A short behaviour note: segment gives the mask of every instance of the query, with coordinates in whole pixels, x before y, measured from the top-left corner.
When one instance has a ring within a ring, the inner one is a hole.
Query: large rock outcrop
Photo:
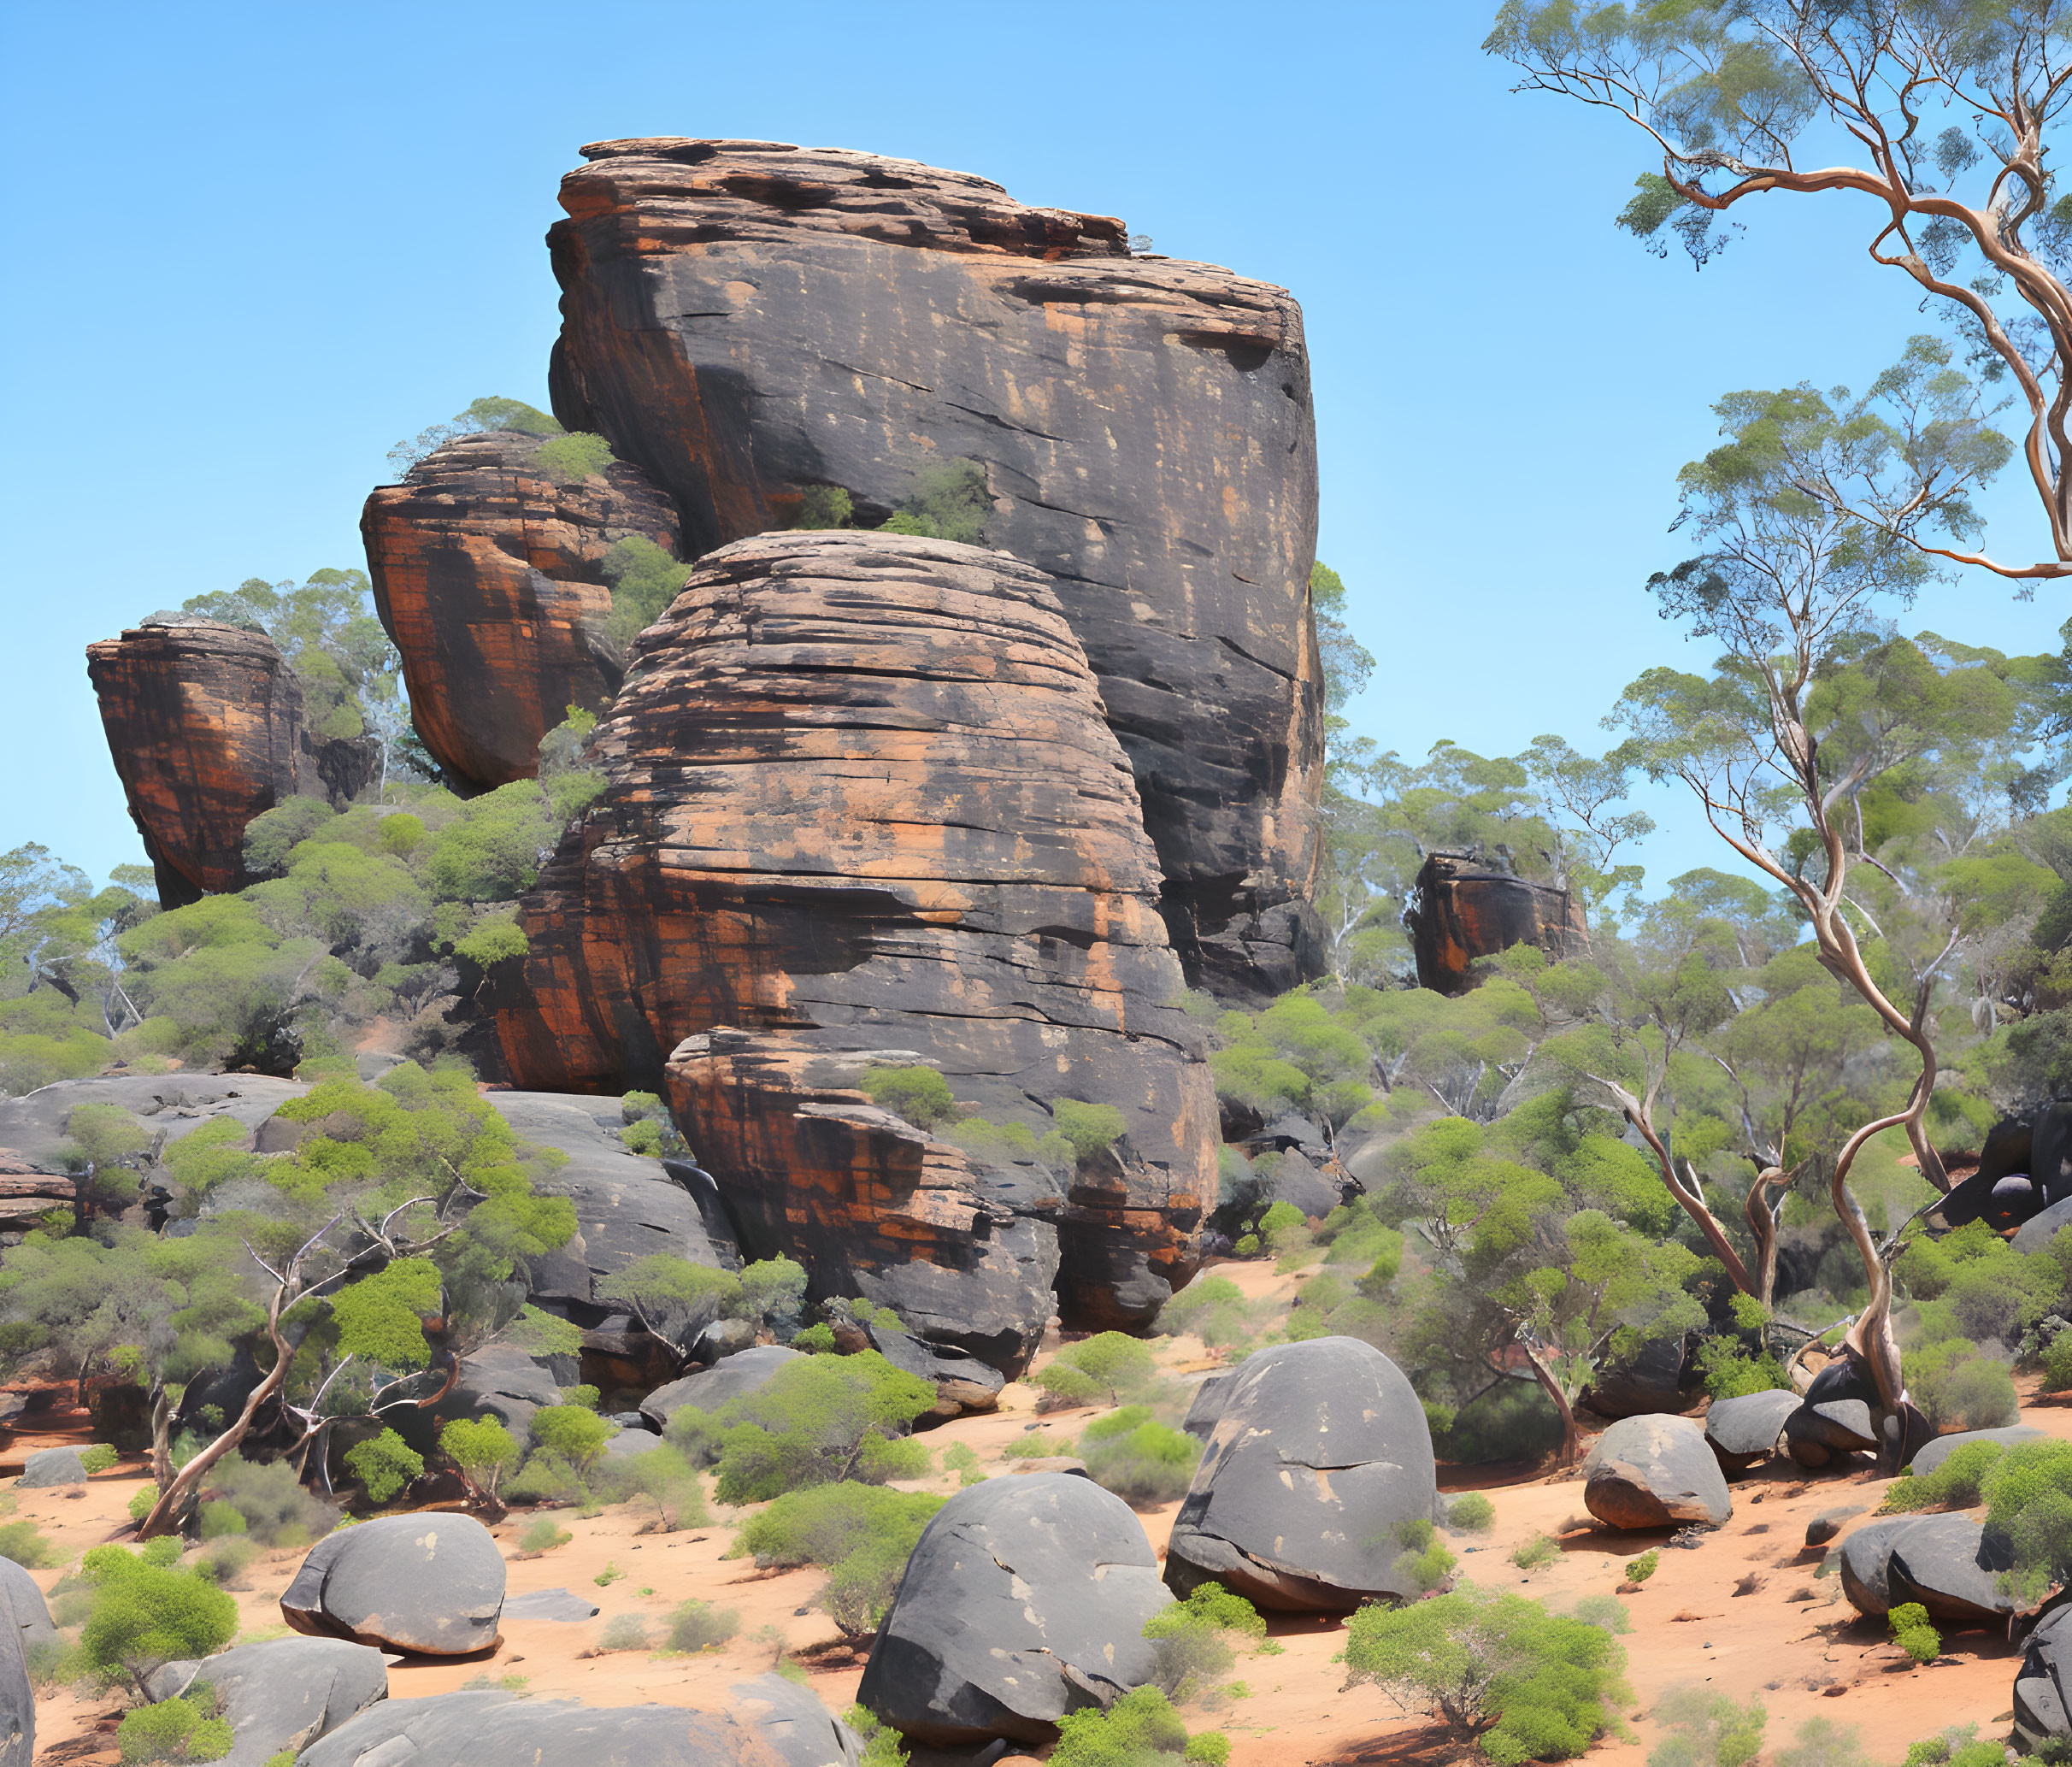
[[[1584,1464],[1586,1506],[1594,1517],[1616,1528],[1653,1528],[1688,1523],[1717,1527],[1732,1516],[1731,1497],[1721,1467],[1705,1434],[1695,1421],[1675,1415],[1642,1414],[1616,1421],[1598,1439]]]
[[[162,612],[87,650],[88,665],[113,762],[168,908],[250,883],[241,852],[244,828],[259,815],[296,794],[324,798],[340,808],[366,786],[374,761],[364,739],[317,741],[306,727],[301,685],[270,637],[244,627],[188,615]]]
[[[1052,574],[1138,782],[1165,880],[1164,910],[1188,975],[1220,992],[1270,997],[1301,979],[1314,945],[1306,901],[1317,859],[1313,812],[1322,757],[1319,664],[1308,600],[1318,492],[1314,427],[1301,311],[1286,292],[1204,264],[1133,256],[1119,220],[1021,205],[986,180],[874,156],[749,142],[656,139],[597,143],[562,186],[565,219],[548,235],[564,315],[550,373],[555,414],[568,427],[599,433],[678,499],[690,555],[798,521],[807,492],[833,486],[851,493],[859,525],[876,525],[915,494],[924,472],[976,468],[983,486],[984,539]]]
[[[1327,1337],[1261,1350],[1250,1356],[1222,1389],[1204,1454],[1174,1524],[1166,1561],[1165,1581],[1180,1595],[1212,1579],[1263,1607],[1282,1611],[1344,1612],[1372,1598],[1412,1598],[1420,1591],[1395,1568],[1405,1546],[1400,1527],[1438,1519],[1435,1465],[1427,1420],[1410,1383],[1386,1355],[1357,1339]]]
[[[379,487],[368,497],[361,521],[377,611],[402,657],[416,729],[440,763],[470,784],[487,789],[537,774],[539,742],[574,706],[594,712],[616,692],[625,669],[625,651],[609,630],[613,599],[603,573],[607,556],[621,539],[641,537],[674,554],[679,542],[674,504],[634,466],[615,461],[597,473],[575,478],[539,462],[547,437],[503,430],[457,437],[414,465],[402,484]]]
[[[505,1564],[489,1530],[470,1516],[429,1512],[376,1518],[323,1538],[309,1553],[280,1599],[283,1617],[294,1630],[310,1635],[337,1637],[380,1649],[442,1656],[463,1656],[494,1645],[505,1587]]]
[[[1404,920],[1410,934],[1420,987],[1452,996],[1473,986],[1472,963],[1522,943],[1539,947],[1556,960],[1589,954],[1590,945],[1583,907],[1571,892],[1532,882],[1487,867],[1462,855],[1436,851],[1427,858],[1417,876]]]
[[[783,1252],[808,1264],[818,1291],[890,1302],[908,1326],[1012,1369],[1032,1352],[1047,1313],[1052,1258],[1067,1316],[1098,1326],[1141,1323],[1192,1270],[1200,1213],[1216,1184],[1213,1091],[1157,908],[1158,875],[1128,765],[1104,719],[1093,676],[1043,574],[1004,555],[935,539],[829,531],[760,536],[707,557],[663,618],[639,639],[633,668],[592,749],[609,783],[521,908],[530,952],[498,986],[497,1034],[516,1084],[665,1090],[702,1166],[715,1178],[753,1257]],[[1028,1135],[974,1154],[871,1103],[872,1069],[922,1064],[941,1072],[962,1104]],[[1048,1110],[1063,1099],[1113,1107],[1123,1132],[1110,1146],[1061,1156]]]

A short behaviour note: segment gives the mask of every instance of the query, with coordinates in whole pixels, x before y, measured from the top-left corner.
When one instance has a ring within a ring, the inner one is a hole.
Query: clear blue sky
[[[197,592],[362,561],[356,515],[391,443],[492,392],[542,403],[557,297],[541,239],[580,142],[643,134],[738,136],[851,146],[986,174],[1024,201],[1117,214],[1166,253],[1208,259],[1292,288],[1307,310],[1323,473],[1322,556],[1342,572],[1378,670],[1357,721],[1386,746],[1419,755],[1438,738],[1512,753],[1545,730],[1601,748],[1598,720],[1628,680],[1656,661],[1705,662],[1654,618],[1639,584],[1679,555],[1667,528],[1675,468],[1709,444],[1708,402],[1733,386],[1866,380],[1921,323],[1904,286],[1863,262],[1862,232],[1830,208],[1779,197],[1713,268],[1656,261],[1609,225],[1645,162],[1617,119],[1508,91],[1507,70],[1478,50],[1494,0],[1257,5],[724,4],[202,4],[14,6],[0,20],[0,123],[12,172],[8,273],[0,286],[0,474],[7,509],[0,676],[11,755],[0,788],[0,850],[33,839],[97,874],[138,857],[83,669],[85,645]],[[2010,650],[2056,649],[2065,591],[2023,606],[1983,577],[1931,598],[1910,622]],[[1641,854],[1656,880],[1717,856],[1680,801],[1663,799],[1666,826]],[[2013,485],[1991,501],[1996,550],[2034,554],[2041,527]]]

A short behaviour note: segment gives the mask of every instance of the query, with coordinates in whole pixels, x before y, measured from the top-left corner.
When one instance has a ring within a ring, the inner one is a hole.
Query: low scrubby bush
[[[666,1647],[679,1652],[697,1652],[731,1640],[739,1630],[739,1617],[736,1610],[718,1608],[707,1602],[694,1599],[682,1603],[669,1616]]]
[[[291,1463],[281,1461],[262,1464],[229,1454],[213,1464],[203,1481],[203,1495],[226,1504],[243,1517],[250,1537],[266,1548],[303,1546],[331,1531],[338,1519],[338,1511],[302,1486]]]
[[[228,1722],[216,1714],[214,1694],[205,1689],[200,1693],[134,1708],[124,1715],[117,1727],[116,1740],[124,1767],[132,1767],[132,1764],[202,1762],[215,1761],[229,1752],[233,1742]]]
[[[636,1613],[627,1613],[615,1616],[607,1623],[600,1636],[597,1648],[603,1652],[641,1651],[649,1647],[650,1639],[645,1618]]]
[[[846,1481],[789,1492],[743,1524],[729,1555],[750,1556],[762,1568],[819,1564],[830,1573],[821,1602],[845,1634],[861,1636],[873,1632],[890,1604],[912,1551],[944,1499],[927,1493],[898,1492]]]
[[[1053,1767],[1145,1767],[1163,1758],[1219,1767],[1228,1759],[1229,1740],[1217,1732],[1192,1737],[1163,1691],[1149,1685],[1127,1693],[1104,1711],[1097,1707],[1068,1714],[1058,1722],[1059,1739],[1049,1758]]]
[[[1447,1581],[1457,1561],[1453,1553],[1437,1540],[1434,1524],[1427,1518],[1416,1517],[1398,1523],[1392,1531],[1394,1542],[1400,1549],[1392,1564],[1392,1574],[1411,1591],[1422,1593],[1439,1587]]]
[[[20,1520],[0,1524],[0,1558],[7,1558],[28,1570],[51,1568],[62,1562],[62,1557],[30,1520]]]
[[[907,1438],[913,1422],[938,1402],[934,1384],[897,1369],[874,1350],[844,1357],[816,1357],[787,1364],[757,1389],[707,1415],[685,1408],[671,1417],[666,1437],[692,1458],[718,1463],[717,1496],[730,1505],[766,1500],[804,1487],[846,1481],[876,1484],[925,1475],[933,1459],[925,1446]]]
[[[1660,1552],[1658,1549],[1651,1549],[1625,1565],[1625,1574],[1628,1580],[1636,1584],[1643,1584],[1655,1573],[1660,1563]]]
[[[540,1554],[568,1544],[574,1535],[547,1517],[540,1517],[531,1523],[521,1536],[518,1542],[519,1549],[523,1552]]]
[[[1147,1405],[1130,1405],[1088,1426],[1080,1441],[1080,1454],[1094,1481],[1133,1504],[1153,1504],[1173,1500],[1186,1494],[1204,1446],[1194,1438],[1154,1420]]]
[[[1143,1636],[1155,1644],[1151,1682],[1171,1698],[1183,1700],[1198,1696],[1234,1664],[1235,1653],[1229,1640],[1230,1634],[1249,1640],[1264,1639],[1267,1627],[1251,1603],[1212,1581],[1198,1586],[1186,1598],[1160,1611],[1143,1628]]]
[[[1493,1505],[1486,1495],[1478,1493],[1467,1493],[1455,1499],[1447,1509],[1446,1526],[1451,1531],[1472,1533],[1486,1533],[1493,1527],[1495,1514]]]
[[[1164,1305],[1158,1316],[1157,1329],[1169,1334],[1192,1333],[1210,1348],[1241,1344],[1250,1338],[1253,1327],[1251,1311],[1237,1283],[1224,1275],[1201,1275]]]
[[[1729,1696],[1699,1686],[1683,1685],[1665,1690],[1656,1700],[1653,1713],[1663,1740],[1648,1756],[1648,1767],[1751,1767],[1761,1749],[1768,1713],[1758,1698],[1741,1705]]]
[[[1910,1473],[1895,1479],[1888,1487],[1880,1507],[1883,1512],[1904,1513],[1938,1508],[1968,1508],[1980,1501],[1983,1479],[2006,1452],[2004,1445],[1995,1442],[1973,1442],[1954,1449],[1937,1466],[1926,1474]]]
[[[150,1673],[170,1660],[205,1658],[227,1645],[238,1629],[236,1599],[194,1572],[152,1564],[120,1546],[104,1546],[88,1550],[79,1575],[91,1593],[91,1603],[80,1639],[79,1658],[82,1670],[105,1683],[126,1682],[141,1694]],[[177,1555],[179,1541],[168,1540]]]
[[[1147,1389],[1155,1377],[1156,1364],[1149,1346],[1139,1340],[1118,1332],[1105,1332],[1064,1347],[1035,1378],[1046,1403],[1065,1408],[1086,1405],[1103,1399],[1117,1405]]]
[[[358,1444],[346,1452],[343,1459],[347,1470],[360,1480],[369,1500],[377,1505],[387,1503],[424,1472],[424,1460],[394,1429],[385,1428],[378,1436]]]
[[[1516,1549],[1511,1555],[1513,1564],[1523,1570],[1533,1570],[1556,1563],[1560,1556],[1560,1542],[1553,1536],[1543,1532],[1536,1534]]]
[[[1941,1652],[1941,1640],[1924,1605],[1918,1603],[1905,1603],[1890,1609],[1887,1622],[1895,1641],[1917,1664],[1933,1663]]]
[[[656,1441],[656,1445],[632,1456],[601,1459],[591,1477],[595,1493],[607,1501],[624,1502],[644,1499],[652,1504],[656,1511],[653,1527],[662,1532],[708,1525],[711,1519],[701,1481],[686,1454],[667,1442]]]
[[[1039,1428],[1030,1431],[1003,1448],[1000,1457],[1004,1460],[1064,1457],[1073,1454],[1074,1444],[1070,1438],[1057,1435]]]
[[[957,1101],[947,1080],[940,1071],[929,1066],[873,1066],[865,1071],[862,1088],[875,1104],[925,1131],[951,1121],[957,1116]]]
[[[1987,1536],[2011,1554],[2012,1568],[2001,1576],[2002,1587],[2024,1602],[2037,1600],[2049,1586],[2072,1577],[2072,1442],[2045,1440],[2016,1443],[1987,1468],[1981,1482],[1981,1493],[1988,1508],[1985,1522]]]

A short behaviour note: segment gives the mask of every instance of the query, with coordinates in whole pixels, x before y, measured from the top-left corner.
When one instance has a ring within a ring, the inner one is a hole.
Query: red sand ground
[[[1863,1474],[1810,1477],[1775,1464],[1735,1483],[1734,1518],[1694,1550],[1664,1549],[1659,1570],[1628,1603],[1631,1740],[1603,1743],[1588,1758],[1602,1767],[1638,1767],[1657,1737],[1647,1714],[1663,1689],[1681,1682],[1704,1682],[1741,1699],[1761,1693],[1774,1748],[1815,1715],[1858,1726],[1873,1759],[1897,1764],[1910,1742],[1953,1723],[1976,1722],[1983,1735],[2005,1735],[2016,1656],[2003,1634],[1946,1632],[1945,1657],[1921,1670],[1845,1605],[1836,1577],[1815,1578],[1824,1551],[1802,1548],[1806,1521],[1837,1504],[1875,1508],[1887,1481]],[[835,1639],[835,1629],[814,1604],[824,1577],[814,1569],[762,1576],[748,1562],[722,1558],[742,1512],[715,1505],[715,1526],[671,1534],[642,1534],[639,1511],[617,1507],[590,1519],[553,1511],[574,1540],[544,1556],[518,1558],[515,1540],[533,1517],[521,1511],[494,1530],[510,1556],[510,1593],[559,1587],[597,1602],[603,1612],[588,1624],[507,1620],[497,1650],[469,1661],[404,1660],[391,1667],[391,1697],[411,1698],[454,1690],[480,1677],[521,1676],[524,1693],[610,1705],[646,1701],[718,1705],[729,1683],[770,1666],[772,1627],[793,1653]],[[1341,1623],[1280,1618],[1270,1628],[1284,1653],[1241,1658],[1232,1674],[1250,1693],[1184,1712],[1192,1727],[1225,1729],[1237,1767],[1336,1763],[1435,1764],[1460,1757],[1425,1715],[1400,1713],[1378,1688],[1343,1687]],[[1612,1593],[1628,1561],[1668,1535],[1599,1530],[1584,1511],[1576,1477],[1535,1475],[1492,1484],[1486,1469],[1441,1478],[1448,1490],[1488,1489],[1497,1513],[1489,1535],[1453,1539],[1464,1576],[1484,1586],[1516,1589],[1563,1608],[1584,1594]],[[693,1596],[739,1611],[739,1631],[729,1644],[699,1656],[586,1655],[614,1615],[639,1611],[658,1624],[673,1605]],[[84,1493],[20,1492],[17,1515],[33,1521],[70,1559],[121,1529],[141,1470],[130,1465],[91,1481]],[[60,1691],[38,1702],[39,1763],[113,1764],[115,1701]],[[934,1448],[964,1441],[988,1462],[1036,1422],[1033,1388],[1014,1385],[997,1415],[961,1418],[927,1436]],[[255,1563],[238,1596],[247,1640],[284,1632],[277,1604],[303,1554],[283,1551]],[[837,1712],[852,1701],[862,1665],[839,1652],[834,1667],[800,1656],[815,1693]],[[55,1442],[86,1440],[85,1413],[63,1413],[15,1440],[0,1472],[17,1472],[24,1453]],[[1251,1296],[1285,1303],[1300,1279],[1253,1263],[1221,1268]],[[1180,1381],[1214,1363],[1198,1341],[1161,1340],[1158,1358]],[[2072,1440],[2072,1407],[2024,1391],[2026,1421]],[[1510,1563],[1513,1551],[1541,1532],[1561,1538],[1559,1562],[1528,1575]],[[1162,1556],[1176,1503],[1139,1512]],[[1100,1413],[1085,1411],[1044,1417],[1043,1428],[1073,1434]],[[948,1767],[969,1755],[915,1750],[915,1767]],[[912,1486],[948,1493],[957,1481],[947,1475]],[[47,1589],[62,1573],[36,1573]]]

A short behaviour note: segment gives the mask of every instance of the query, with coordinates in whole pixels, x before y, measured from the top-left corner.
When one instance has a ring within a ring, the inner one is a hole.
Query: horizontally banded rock
[[[1410,934],[1420,987],[1457,996],[1473,985],[1472,964],[1522,943],[1539,947],[1557,960],[1588,954],[1590,945],[1582,905],[1569,891],[1530,882],[1456,853],[1435,852],[1427,857],[1417,875],[1404,919]]]
[[[1675,1415],[1638,1415],[1616,1421],[1598,1439],[1585,1463],[1585,1506],[1598,1519],[1618,1528],[1649,1528],[1690,1523],[1717,1526],[1729,1518],[1733,1505],[1722,1469],[1698,1423]]]
[[[1314,427],[1301,311],[1286,292],[1207,265],[1132,256],[1121,221],[1019,204],[986,180],[874,156],[746,142],[655,139],[594,144],[561,188],[568,218],[548,236],[564,315],[550,374],[556,415],[569,427],[600,433],[679,500],[689,555],[799,521],[808,492],[845,489],[860,525],[874,526],[917,492],[924,473],[974,468],[982,477],[984,540],[1052,574],[1136,777],[1166,881],[1165,910],[1190,977],[1222,992],[1269,998],[1296,982],[1316,961],[1307,898],[1317,859],[1313,810],[1322,758],[1319,664],[1307,596],[1318,497]]]
[[[160,613],[87,650],[89,676],[97,694],[111,757],[168,908],[191,903],[204,893],[236,890],[251,881],[243,864],[243,831],[255,817],[295,795],[319,797],[342,809],[371,778],[370,746],[362,739],[318,742],[305,726],[301,685],[270,637],[240,625],[175,613]]]
[[[1394,1569],[1405,1547],[1399,1525],[1439,1520],[1433,1456],[1425,1411],[1408,1381],[1386,1355],[1357,1339],[1327,1337],[1267,1348],[1248,1357],[1225,1388],[1201,1464],[1172,1528],[1164,1579],[1180,1595],[1212,1579],[1267,1609],[1343,1612],[1378,1596],[1408,1597],[1420,1592]]]
[[[148,1678],[147,1689],[155,1701],[208,1689],[232,1729],[233,1743],[220,1767],[264,1767],[279,1754],[300,1751],[388,1696],[387,1671],[381,1652],[369,1646],[331,1638],[290,1637],[239,1646],[209,1658],[168,1663]]]
[[[674,555],[679,545],[675,506],[636,466],[615,461],[597,473],[572,480],[539,463],[548,437],[503,430],[453,439],[416,463],[400,485],[379,486],[368,498],[361,521],[377,612],[401,655],[416,729],[439,763],[468,783],[487,789],[537,774],[541,736],[563,721],[571,704],[594,712],[615,692],[625,671],[625,652],[608,631],[613,601],[603,568],[611,548],[629,537],[645,538]]]
[[[1799,1396],[1787,1389],[1775,1389],[1716,1400],[1706,1411],[1704,1435],[1725,1472],[1745,1471],[1774,1453],[1787,1418],[1800,1406]]]
[[[284,1618],[294,1630],[315,1636],[340,1637],[382,1649],[444,1656],[465,1655],[494,1644],[505,1587],[505,1563],[492,1537],[481,1523],[464,1515],[430,1512],[378,1518],[325,1537],[309,1553],[280,1601]]]
[[[1216,1182],[1213,1091],[1157,906],[1158,875],[1129,771],[1048,579],[1008,557],[939,539],[829,531],[761,536],[705,557],[665,616],[639,639],[635,665],[594,744],[609,786],[521,907],[529,951],[495,994],[498,1038],[518,1085],[662,1090],[756,1258],[783,1253],[806,1263],[816,1292],[889,1304],[909,1328],[1018,1372],[1057,1301],[1069,1322],[1115,1327],[1144,1322],[1194,1269],[1196,1228]],[[973,1154],[870,1102],[872,1069],[918,1064],[941,1071],[963,1106],[1033,1136],[1031,1148]],[[1061,1098],[1114,1107],[1124,1133],[1080,1160],[1034,1152]]]
[[[854,1733],[827,1712],[811,1691],[771,1674],[731,1686],[710,1711],[671,1705],[600,1706],[521,1698],[505,1692],[461,1692],[383,1702],[343,1725],[297,1757],[297,1767],[486,1767],[488,1763],[523,1763],[525,1767],[857,1767],[862,1751]]]
[[[1082,1477],[1055,1474],[988,1481],[958,1492],[932,1519],[911,1556],[857,1688],[857,1701],[911,1741],[949,1747],[1002,1738],[1039,1745],[1056,1738],[1057,1719],[1074,1711],[1104,1705],[1151,1678],[1153,1647],[1142,1637],[1145,1623],[1170,1602],[1143,1526],[1123,1500]]]

